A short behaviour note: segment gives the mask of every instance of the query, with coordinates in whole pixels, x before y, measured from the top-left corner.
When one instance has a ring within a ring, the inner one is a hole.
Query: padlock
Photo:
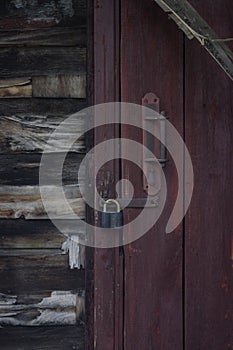
[[[112,199],[108,199],[104,204],[104,206],[102,214],[101,227],[104,228],[110,228],[112,229],[121,227],[123,224],[123,215],[120,208],[120,205],[116,200]],[[107,211],[107,206],[112,203],[116,205],[116,210],[115,212],[109,211]]]

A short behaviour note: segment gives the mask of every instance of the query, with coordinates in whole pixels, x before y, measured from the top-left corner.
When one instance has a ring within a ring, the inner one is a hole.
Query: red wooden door
[[[232,134],[233,130],[231,101],[232,87],[230,80],[198,43],[189,41],[177,27],[153,1],[129,0],[116,1],[100,0],[94,4],[95,50],[95,103],[120,101],[141,104],[143,96],[151,91],[160,98],[161,109],[166,111],[170,120],[187,144],[193,161],[195,178],[193,200],[184,221],[169,235],[164,231],[177,197],[178,180],[175,164],[168,153],[169,161],[164,170],[168,187],[166,204],[160,219],[146,235],[121,249],[96,249],[94,255],[94,302],[92,318],[93,331],[88,333],[88,349],[108,350],[144,350],[169,349],[204,350],[208,348],[215,350],[232,348],[230,311],[232,304],[230,289],[232,285],[231,265],[232,261],[232,221],[230,212],[232,207]],[[231,37],[230,0],[204,1],[191,0],[192,4],[222,37]],[[141,170],[123,159],[121,166],[116,162],[107,167],[115,181],[122,177],[133,182],[136,198],[145,197]],[[109,136],[129,138],[142,143],[142,132],[130,126],[121,126],[121,130],[116,126],[114,131],[106,129],[96,133],[96,143]],[[131,222],[138,214],[140,209],[128,208],[124,210],[125,223]],[[106,173],[103,169],[97,184],[100,188]],[[114,196],[114,183],[108,187],[109,195]]]

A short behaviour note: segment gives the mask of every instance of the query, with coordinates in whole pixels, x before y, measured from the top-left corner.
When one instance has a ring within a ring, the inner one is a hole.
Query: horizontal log
[[[11,77],[38,76],[45,75],[68,74],[78,75],[86,72],[86,48],[70,47],[55,47],[51,48],[49,47],[27,48],[21,47],[23,48],[2,48],[0,51],[0,77]]]
[[[13,271],[19,268],[27,270],[27,269],[42,268],[54,269],[65,268],[69,271],[68,266],[69,266],[67,257],[64,253],[63,255],[61,250],[51,249],[32,250],[28,249],[26,254],[26,249],[22,254],[12,255],[12,256],[0,254],[1,257],[0,262],[0,268],[1,272],[7,270]],[[0,250],[1,252],[4,250]],[[50,252],[54,251],[54,253]],[[0,288],[2,288],[2,284]],[[60,282],[63,283],[63,281]]]
[[[0,7],[0,28],[6,29],[35,28],[43,28],[57,26],[69,26],[85,23],[86,11],[86,0],[61,0],[57,1],[43,0],[43,2],[37,0],[31,1],[33,0],[1,0]]]
[[[11,98],[28,97],[32,97],[32,82],[30,78],[18,78],[14,79],[0,79],[0,98]]]
[[[0,219],[0,247],[5,248],[39,248],[37,249],[46,248],[61,248],[61,242],[63,242],[63,235],[60,234],[60,232],[53,224],[50,220],[25,220],[22,218],[16,220],[14,219]],[[64,234],[69,235],[72,231],[69,224],[70,220],[66,220],[67,227],[64,226]],[[73,234],[77,233],[83,235],[84,233],[79,226],[79,220],[76,220],[77,222],[76,226],[77,230]]]
[[[2,249],[2,247],[0,247],[0,257],[8,257],[15,256],[13,257],[19,256],[23,257],[30,256],[54,256],[61,255],[63,254],[61,249],[37,249],[33,248],[33,250],[29,249]]]
[[[0,294],[0,326],[38,326],[73,325],[77,324],[78,320],[82,319],[84,314],[84,293],[74,293],[70,291],[54,291],[49,295],[41,298],[41,296],[34,296],[33,302],[28,295],[14,296],[6,294]]]
[[[85,234],[82,227],[79,226],[80,220],[77,220],[74,226],[76,232],[72,232],[74,229],[69,229],[69,224],[64,230],[62,234],[50,221],[26,221],[22,219],[18,220],[0,220],[0,225],[1,229],[0,236],[0,256],[15,256],[46,255],[55,255],[68,254],[69,260],[69,265],[71,269],[77,268],[79,269],[85,267],[85,246],[79,244],[79,239],[84,238]]]
[[[0,225],[1,229],[0,236],[0,248],[3,249],[60,249],[65,241],[67,237],[58,231],[58,229],[49,221],[26,221],[22,219],[17,220],[0,220]]]
[[[81,113],[79,118],[76,118],[75,123],[65,122],[62,132],[48,145],[47,142],[51,134],[62,121],[64,121],[65,117],[44,116],[30,115],[10,116],[12,117],[4,116],[0,116],[0,153],[38,152],[43,152],[46,145],[47,152],[66,152],[70,151],[77,152],[85,152],[84,137],[81,138],[84,127],[84,119]],[[69,141],[70,137],[75,137],[77,140],[69,150]]]
[[[17,154],[0,155],[0,181],[1,185],[19,186],[26,185],[39,185],[39,170],[41,159],[41,154],[35,153],[20,153]],[[78,173],[80,165],[84,157],[84,154],[74,153],[68,153],[63,166],[62,179],[64,185],[75,184],[78,182]],[[54,172],[51,172],[48,168],[48,172],[51,177],[51,185],[55,181],[58,175]],[[55,152],[53,160],[53,166],[57,163],[61,154]],[[85,175],[84,171],[82,176],[81,172],[79,180],[83,182]]]
[[[80,269],[85,267],[85,246],[80,245],[78,240],[77,235],[71,235],[67,237],[63,235],[63,242],[59,249],[43,249],[36,249],[34,243],[33,250],[29,249],[25,249],[19,248],[15,249],[11,247],[11,249],[0,249],[0,257],[24,257],[33,255],[34,256],[56,256],[64,254],[69,254],[69,265],[71,269],[77,268]],[[22,242],[22,239],[19,241]]]
[[[61,200],[57,193],[59,189],[55,186],[48,186],[44,187],[48,196],[46,204],[46,212],[41,199],[39,186],[0,186],[0,218],[12,218],[16,219],[22,217],[26,219],[47,219],[48,217],[55,219],[68,219],[69,217]],[[81,218],[85,218],[85,207],[78,186],[74,185],[68,185],[63,188],[68,202],[74,213]]]
[[[58,99],[52,98],[54,99],[44,98],[35,98],[27,99],[21,98],[23,99],[0,99],[0,116],[24,115],[28,116],[32,115],[55,116],[62,116],[66,115],[67,116],[73,113],[75,113],[87,107],[87,104],[86,100],[72,99],[62,98]]]
[[[67,291],[73,291],[85,288],[85,272],[83,269],[77,270],[70,269],[68,255],[61,254],[51,255],[46,255],[46,250],[44,250],[44,255],[34,255],[32,250],[31,255],[21,256],[2,256],[0,260],[0,281],[1,279],[0,293],[13,295],[43,292],[60,290]]]
[[[75,325],[77,326],[72,326],[40,327],[42,326],[34,327],[6,327],[0,328],[1,347],[5,350],[54,350],[52,349],[61,350],[66,350],[70,349],[77,350],[85,350],[85,327],[82,325]]]
[[[34,77],[32,80],[33,93],[33,97],[64,98],[86,98],[86,74],[81,75],[66,75],[48,76]],[[0,92],[1,94],[1,89]]]
[[[86,26],[76,26],[67,28],[62,27],[34,29],[32,30],[28,29],[8,30],[0,30],[0,47],[21,46],[29,47],[42,46],[73,46],[86,47],[87,43]]]

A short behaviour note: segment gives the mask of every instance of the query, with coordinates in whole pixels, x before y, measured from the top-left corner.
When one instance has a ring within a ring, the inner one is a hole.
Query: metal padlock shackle
[[[107,209],[107,205],[112,203],[116,205],[117,211],[118,212],[122,211],[121,210],[121,209],[120,205],[118,201],[114,199],[107,199],[109,200],[105,201],[103,208],[103,210],[105,213]]]

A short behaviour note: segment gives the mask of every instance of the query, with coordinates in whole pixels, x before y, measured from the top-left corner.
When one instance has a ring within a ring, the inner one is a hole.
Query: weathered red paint
[[[193,350],[206,350],[233,349],[232,329],[233,323],[230,315],[233,304],[232,292],[233,282],[231,250],[231,243],[233,235],[232,226],[233,186],[232,188],[233,168],[232,145],[233,126],[232,105],[232,82],[211,57],[195,42],[187,40],[185,52],[185,96],[186,142],[191,154],[194,168],[195,178],[194,194],[188,214],[185,221],[186,240],[185,245],[186,256],[185,269],[186,318],[185,322],[186,334],[186,349]],[[192,4],[208,22],[221,37],[232,37],[232,1],[228,0],[204,1],[191,0]]]
[[[232,104],[231,100],[232,88],[230,80],[197,42],[185,41],[182,33],[173,22],[169,22],[166,14],[152,1],[129,0],[121,2],[121,59],[119,63],[119,27],[117,1],[97,0],[95,4],[95,103],[119,100],[141,104],[143,96],[150,91],[160,97],[161,109],[166,111],[170,119],[185,140],[192,157],[195,174],[195,188],[192,203],[184,222],[170,235],[165,235],[165,227],[177,196],[177,178],[175,166],[170,158],[165,170],[168,187],[167,203],[163,215],[153,229],[139,240],[124,247],[125,262],[117,250],[96,250],[94,254],[95,287],[94,294],[94,308],[95,312],[93,345],[98,350],[126,349],[169,350],[173,349],[200,350],[210,349],[216,350],[232,348],[230,310],[232,306],[232,225],[231,212],[233,195],[232,190]],[[197,0],[189,0],[222,38],[231,36],[230,14],[231,4],[230,0],[221,0],[201,2]],[[123,177],[134,183],[135,197],[143,199],[144,195],[141,170],[125,161]],[[128,126],[122,128],[122,136],[142,142],[142,132]],[[124,211],[124,222],[130,222],[140,211],[131,208]],[[113,133],[107,129],[95,134],[96,142]],[[117,165],[113,163],[108,169],[118,178],[119,172]],[[99,186],[104,177],[103,171],[98,181]],[[118,130],[114,129],[114,137],[119,136]],[[109,192],[114,196],[114,187]],[[122,331],[124,325],[124,338]]]
[[[169,188],[167,203],[163,216],[151,231],[139,240],[125,247],[125,349],[129,350],[140,349],[161,349],[165,350],[176,349],[182,349],[182,226],[178,227],[170,236],[166,235],[165,228],[177,191],[177,179],[174,165],[170,159],[165,171]],[[148,92],[154,92],[160,99],[160,109],[167,112],[171,121],[182,134],[183,128],[183,49],[182,34],[177,30],[175,25],[167,20],[166,16],[153,1],[128,0],[122,1],[121,12],[122,33],[121,72],[121,88],[123,101],[141,104],[143,96]],[[140,198],[144,196],[141,170],[124,161],[125,176],[134,184],[135,196]],[[141,132],[125,126],[122,131],[124,137],[133,139],[142,142]],[[130,221],[139,213],[137,209],[127,209],[125,213],[125,220]]]
[[[93,288],[94,308],[94,329],[89,332],[91,339],[86,346],[86,349],[109,350],[121,349],[122,341],[122,322],[123,318],[122,313],[123,304],[122,299],[122,259],[119,254],[119,249],[94,249],[94,284]],[[107,102],[119,101],[119,33],[119,2],[114,0],[96,0],[94,3],[94,103],[97,104]],[[97,187],[99,191],[104,190],[103,184],[108,172],[114,181],[108,188],[108,194],[109,198],[115,198],[115,184],[119,177],[119,165],[117,160],[102,168],[97,179]],[[94,139],[95,143],[101,142],[107,137],[119,137],[119,127],[106,126],[96,129],[94,135]]]

